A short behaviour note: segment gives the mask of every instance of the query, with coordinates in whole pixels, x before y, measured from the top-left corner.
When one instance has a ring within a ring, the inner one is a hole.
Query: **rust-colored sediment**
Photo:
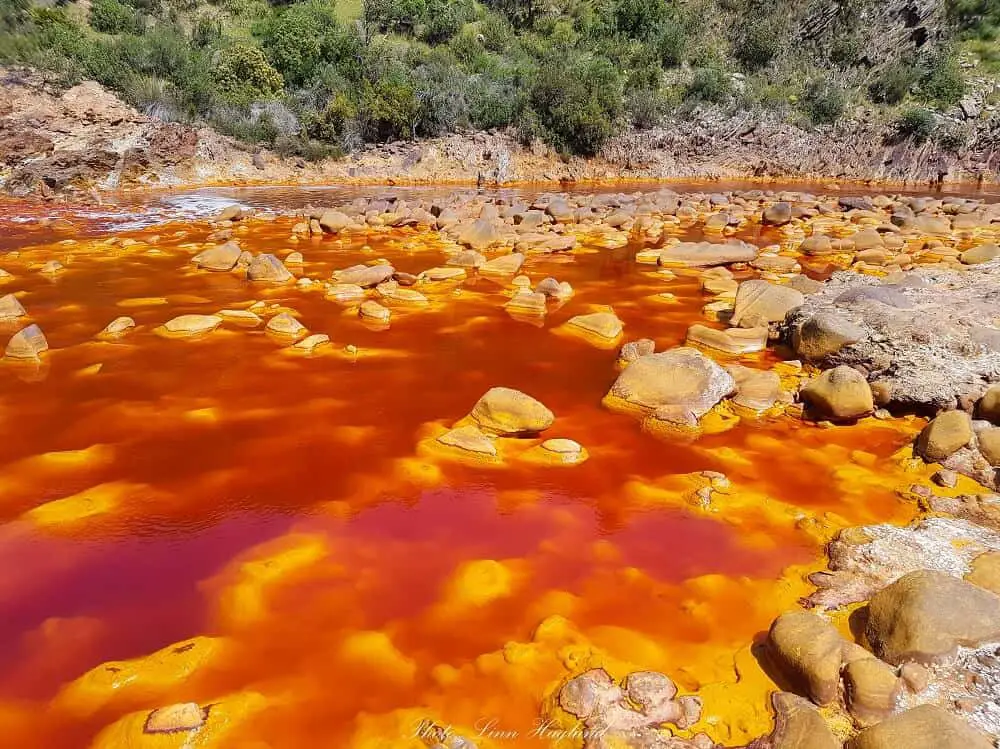
[[[628,338],[653,337],[659,349],[679,344],[705,301],[694,277],[666,282],[632,260],[637,246],[530,261],[524,272],[570,282],[576,295],[538,327],[512,318],[502,308],[505,283],[480,277],[424,292],[432,302],[419,310],[394,305],[389,329],[375,330],[318,291],[250,284],[230,274],[195,271],[188,260],[212,228],[205,223],[164,225],[123,235],[138,242],[126,247],[40,231],[18,257],[0,256],[0,267],[12,274],[0,292],[16,291],[52,347],[42,364],[0,365],[0,606],[0,728],[9,747],[181,746],[188,733],[142,734],[150,709],[191,701],[208,707],[199,747],[421,747],[417,728],[425,719],[452,726],[484,747],[548,745],[530,733],[558,682],[588,666],[604,666],[617,677],[635,668],[661,670],[705,698],[705,715],[694,729],[733,744],[769,731],[766,694],[774,687],[748,652],[755,637],[809,589],[802,576],[820,564],[824,542],[844,525],[911,517],[894,491],[905,479],[894,453],[912,437],[917,421],[869,419],[852,428],[822,428],[785,417],[754,421],[690,442],[660,440],[600,404],[615,376],[615,352],[552,331],[571,317],[612,304]],[[466,415],[483,392],[499,384],[539,398],[557,417],[545,436],[574,439],[588,450],[586,463],[566,467],[524,458],[513,443],[499,468],[421,447]],[[406,229],[290,243],[291,219],[249,222],[239,240],[251,252],[304,253],[303,275],[326,279],[335,268],[384,258],[411,274],[444,262],[436,236]],[[200,340],[169,340],[153,333],[168,318],[248,307],[258,300],[290,309],[311,332],[328,334],[333,344],[299,356],[263,331],[226,323]],[[707,509],[693,500],[707,469],[729,477]],[[96,340],[96,333],[124,314],[138,325],[118,342]],[[51,258],[66,266],[56,277],[36,272]],[[655,295],[674,293],[679,303],[665,306]]]

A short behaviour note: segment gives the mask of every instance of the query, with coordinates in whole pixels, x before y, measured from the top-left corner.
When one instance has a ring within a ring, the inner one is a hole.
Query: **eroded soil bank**
[[[985,483],[995,481],[996,320],[980,310],[960,320],[971,287],[995,294],[1000,218],[996,206],[976,198],[658,191],[566,194],[443,192],[331,195],[294,191],[256,211],[241,205],[182,221],[136,209],[51,211],[39,203],[8,203],[0,278],[0,316],[7,350],[0,366],[0,555],[5,563],[0,726],[11,745],[57,747],[714,747],[986,747],[997,737],[1000,516]],[[938,345],[916,389],[913,350]]]

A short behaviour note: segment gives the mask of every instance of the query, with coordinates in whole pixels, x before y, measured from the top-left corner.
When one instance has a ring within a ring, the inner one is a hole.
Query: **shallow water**
[[[824,540],[842,525],[910,517],[894,492],[900,472],[891,455],[911,438],[912,426],[890,421],[824,429],[787,417],[753,420],[693,442],[665,441],[642,432],[636,420],[604,410],[600,400],[615,379],[615,352],[553,331],[570,317],[609,304],[624,322],[627,338],[653,337],[658,350],[679,344],[706,300],[692,276],[665,281],[633,261],[638,245],[530,259],[524,270],[534,281],[550,275],[573,284],[575,296],[538,326],[511,318],[503,309],[505,283],[478,277],[426,291],[433,303],[425,309],[394,308],[390,328],[376,331],[319,292],[251,284],[233,275],[196,271],[184,244],[203,241],[212,227],[190,220],[232,199],[276,211],[332,200],[330,192],[285,188],[263,191],[203,191],[113,223],[115,234],[140,241],[127,248],[102,245],[112,219],[75,216],[74,244],[60,244],[50,229],[5,241],[22,254],[0,262],[13,276],[0,291],[15,291],[52,346],[43,365],[0,365],[0,638],[0,726],[18,747],[82,748],[122,716],[182,701],[221,705],[231,723],[212,747],[415,746],[412,730],[424,718],[460,727],[482,747],[548,745],[527,734],[552,690],[583,665],[663,670],[687,690],[705,689],[707,718],[698,728],[723,741],[747,740],[769,727],[764,698],[773,685],[756,666],[736,677],[733,658],[807,589],[802,576],[820,562]],[[466,463],[425,447],[429,438],[465,416],[485,390],[499,385],[520,389],[545,403],[557,416],[546,437],[574,438],[591,454],[579,467],[534,464],[514,444],[503,467]],[[253,253],[301,251],[307,260],[300,274],[325,280],[333,270],[383,257],[412,274],[445,262],[437,238],[407,229],[289,243],[292,217],[248,224],[240,242]],[[260,299],[293,308],[310,331],[328,333],[334,343],[324,355],[298,356],[266,333],[227,325],[201,340],[166,340],[153,329],[176,315],[245,307]],[[79,677],[103,663],[142,657],[201,634],[222,643],[195,668],[180,654],[143,665],[117,690]],[[691,502],[705,470],[725,472],[733,486],[707,512]],[[139,328],[119,343],[96,341],[94,335],[120,314],[133,316]],[[59,257],[68,269],[51,279],[35,272],[41,261]],[[490,720],[520,735],[490,739]],[[188,220],[136,229],[173,212]],[[773,364],[771,354],[742,357],[751,367]],[[654,298],[665,290],[679,298],[672,306]]]

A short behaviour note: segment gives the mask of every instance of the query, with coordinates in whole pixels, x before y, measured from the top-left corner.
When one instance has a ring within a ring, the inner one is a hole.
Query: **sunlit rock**
[[[474,250],[464,250],[456,253],[450,256],[446,262],[446,266],[453,266],[462,268],[477,269],[486,263],[486,257],[480,253]]]
[[[422,272],[420,275],[430,281],[455,281],[464,280],[467,276],[467,271],[461,267],[434,267]]]
[[[64,266],[59,262],[55,260],[52,260],[45,263],[41,268],[39,272],[45,275],[56,275],[65,270]]]
[[[760,280],[748,280],[740,284],[736,295],[733,315],[731,320],[731,324],[744,328],[754,328],[783,320],[789,311],[801,305],[804,300],[804,295],[793,288],[773,284]]]
[[[242,252],[239,245],[236,241],[230,241],[223,244],[210,248],[194,256],[192,260],[198,267],[207,270],[220,272],[229,271],[235,268]]]
[[[502,275],[514,275],[520,270],[525,260],[524,254],[516,253],[512,253],[488,261],[479,268],[479,272],[483,274]]]
[[[437,438],[437,441],[444,445],[462,450],[473,454],[491,457],[496,457],[498,453],[493,439],[475,426],[463,426],[449,431]]]
[[[298,340],[306,336],[308,332],[305,326],[289,313],[280,313],[269,320],[265,328],[269,332],[276,335],[293,339]]]
[[[154,710],[149,714],[144,727],[144,733],[171,733],[192,731],[201,727],[205,723],[208,711],[204,709],[196,703],[179,703]]]
[[[779,376],[776,372],[765,370],[759,370],[739,365],[733,365],[725,368],[733,377],[736,383],[737,391],[733,398],[733,402],[737,405],[755,412],[762,412],[772,408],[781,396],[781,381]]]
[[[758,255],[758,247],[741,241],[735,240],[722,243],[702,242],[683,242],[664,248],[660,255],[660,264],[694,267],[722,265],[738,262],[750,262]]]
[[[623,322],[612,312],[598,312],[572,317],[565,325],[604,339],[614,340],[623,332]]]
[[[558,463],[575,465],[583,462],[589,457],[586,450],[577,442],[573,440],[562,438],[554,438],[543,441],[540,446],[541,450],[548,454]]]
[[[795,691],[821,705],[831,704],[837,697],[844,649],[846,642],[830,622],[814,613],[802,611],[784,613],[776,619],[770,629],[768,643],[774,661]]]
[[[323,213],[318,220],[318,226],[323,232],[337,234],[349,227],[352,223],[350,217],[345,214],[338,211],[331,210]]]
[[[922,705],[888,718],[879,724],[865,729],[847,743],[845,749],[992,749],[993,741],[958,717],[935,705]]]
[[[827,419],[836,421],[856,419],[871,414],[874,409],[874,401],[871,388],[863,375],[853,368],[843,365],[824,372],[804,385],[800,392],[800,397],[808,406],[813,417],[820,419]]]
[[[306,337],[294,344],[295,349],[311,353],[320,347],[330,345],[331,341],[327,334],[317,333]]]
[[[365,297],[365,291],[360,285],[344,283],[335,283],[326,287],[325,298],[338,303],[347,305],[359,302]]]
[[[768,338],[768,331],[767,327],[753,328],[732,328],[721,330],[712,328],[699,324],[693,324],[687,331],[687,343],[696,344],[721,351],[728,354],[739,354],[756,352],[765,349]]]
[[[300,265],[304,264],[304,257],[302,253],[297,251],[289,253],[285,258],[283,262],[287,265]]]
[[[484,430],[503,436],[515,436],[538,433],[550,427],[554,421],[554,414],[539,401],[518,390],[502,387],[493,387],[482,396],[472,409],[470,416]]]
[[[358,265],[334,273],[334,280],[339,284],[353,284],[365,288],[371,288],[391,278],[395,270],[391,265],[379,264],[374,266]]]
[[[509,312],[527,315],[536,315],[543,316],[547,313],[546,298],[543,294],[538,293],[534,293],[529,290],[520,290],[513,295],[504,306]]]
[[[98,337],[108,339],[116,339],[122,337],[135,328],[136,324],[133,318],[125,316],[117,318],[107,325],[98,335]]]
[[[281,261],[275,256],[271,254],[261,254],[252,259],[247,271],[249,280],[254,281],[277,283],[284,283],[294,278]]]
[[[360,317],[379,323],[388,323],[391,316],[391,310],[372,300],[367,300],[360,305],[359,311]]]
[[[251,327],[255,327],[261,324],[263,320],[259,315],[249,310],[243,310],[223,309],[216,314],[226,321],[242,326]]]
[[[208,315],[188,314],[176,317],[164,323],[163,328],[168,334],[179,336],[193,336],[213,332],[223,321],[222,317],[215,315]]]
[[[0,320],[10,320],[26,316],[26,311],[17,298],[12,294],[8,294],[0,298]]]
[[[47,340],[40,327],[33,323],[16,333],[10,339],[5,350],[5,356],[12,359],[29,360],[36,360],[49,348]]]

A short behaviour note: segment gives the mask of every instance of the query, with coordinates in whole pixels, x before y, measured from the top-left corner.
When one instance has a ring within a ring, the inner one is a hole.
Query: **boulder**
[[[845,749],[992,749],[993,742],[959,718],[939,707],[927,704],[919,706],[888,718],[880,723],[865,729],[847,743]]]
[[[215,315],[186,314],[176,317],[164,323],[163,327],[168,333],[176,335],[186,335],[190,336],[204,334],[215,330],[223,321],[222,317]]]
[[[970,583],[935,570],[920,570],[908,573],[874,595],[870,600],[865,635],[876,655],[893,665],[912,660],[921,663],[941,662],[951,658],[958,646],[973,647],[1000,640],[1000,596]]]
[[[837,250],[833,245],[830,237],[825,235],[813,235],[803,240],[799,247],[799,251],[804,254],[812,256],[820,256],[836,254]]]
[[[731,324],[745,328],[752,328],[783,320],[789,311],[801,305],[804,301],[804,294],[788,286],[776,285],[763,280],[746,280],[739,285],[735,299],[734,311],[731,320]]]
[[[617,360],[618,365],[624,367],[643,356],[654,353],[655,349],[655,342],[651,339],[641,339],[634,341],[630,341],[623,345],[619,353]]]
[[[978,264],[987,262],[1000,257],[1000,246],[994,243],[988,243],[967,250],[961,254],[960,258],[963,263],[968,264]]]
[[[977,432],[977,445],[980,453],[992,467],[1000,467],[1000,428],[996,427],[990,427]]]
[[[517,390],[503,387],[493,387],[482,396],[472,409],[470,416],[483,430],[503,436],[518,436],[538,433],[550,427],[554,421],[554,414],[539,401]]]
[[[895,709],[897,701],[902,693],[903,683],[891,666],[875,658],[861,658],[846,665],[843,673],[847,706],[852,715],[861,723],[866,725],[876,723],[884,719]]]
[[[612,406],[616,399],[635,407],[650,411],[664,407],[682,409],[689,412],[698,418],[706,413],[720,401],[735,390],[735,382],[732,376],[716,363],[693,348],[676,348],[664,352],[645,355],[632,362],[618,377],[605,399]]]
[[[804,611],[796,611],[783,614],[774,621],[770,629],[768,642],[773,662],[796,692],[808,697],[821,706],[832,704],[837,698],[845,641],[831,623],[815,614]]]
[[[872,391],[865,377],[855,369],[847,366],[840,366],[824,372],[804,385],[800,392],[801,400],[808,405],[814,418],[836,421],[852,420],[868,415],[874,411],[874,401]]]
[[[363,288],[357,284],[339,283],[329,285],[326,289],[325,297],[330,300],[343,304],[350,304],[361,301],[365,297],[365,292]]]
[[[819,711],[808,701],[794,694],[782,692],[772,694],[771,700],[775,715],[775,726],[768,739],[749,745],[754,749],[799,749],[840,749],[840,744],[835,738]]]
[[[0,298],[0,320],[10,320],[26,316],[26,311],[14,294],[7,294]]]
[[[215,221],[219,222],[230,221],[238,221],[246,215],[243,207],[237,204],[233,204],[221,210],[219,214],[216,216]]]
[[[793,329],[791,342],[796,354],[810,361],[820,361],[839,351],[845,346],[856,343],[864,338],[866,331],[846,318],[831,312],[818,312]]]
[[[396,270],[391,265],[383,264],[377,264],[372,266],[358,265],[334,273],[334,280],[340,284],[351,284],[366,288],[371,288],[391,278]]]
[[[916,449],[919,455],[929,462],[939,462],[947,458],[963,447],[969,444],[973,437],[972,424],[969,415],[963,411],[953,410],[939,414],[926,425],[918,437],[916,444]]]
[[[39,326],[32,324],[15,333],[9,340],[5,350],[5,356],[14,359],[23,359],[27,360],[38,359],[40,354],[48,350],[48,342]]]
[[[331,210],[323,213],[318,219],[319,225],[323,232],[335,234],[342,231],[351,225],[352,221],[347,215],[338,211]]]
[[[781,396],[781,381],[779,376],[776,372],[765,370],[759,370],[740,365],[732,365],[725,368],[732,375],[736,383],[737,392],[733,397],[733,403],[744,408],[758,413],[772,408]]]
[[[249,280],[261,282],[282,283],[288,282],[294,278],[284,265],[281,260],[272,254],[262,254],[253,258],[247,270]]]
[[[737,240],[722,243],[700,242],[682,242],[662,250],[659,261],[660,265],[673,265],[687,267],[704,267],[722,265],[739,262],[749,262],[755,259],[759,251],[756,246]]]
[[[195,256],[191,259],[199,268],[212,271],[221,272],[232,271],[236,266],[241,254],[241,249],[236,241],[231,241],[205,250]]]
[[[459,243],[473,249],[484,249],[501,242],[502,238],[497,223],[489,219],[479,219],[469,224],[457,227],[457,238]]]
[[[760,351],[766,347],[768,336],[768,327],[746,328],[715,329],[701,324],[694,324],[689,327],[686,338],[686,343],[699,345],[721,351],[728,354],[735,355]]]
[[[792,212],[791,205],[786,202],[779,202],[767,207],[763,212],[762,221],[766,225],[781,226],[790,222],[792,218]]]
[[[567,321],[567,325],[609,340],[616,338],[622,333],[623,324],[613,312],[600,312],[576,316]]]
[[[992,384],[986,391],[977,403],[977,415],[981,418],[996,424],[1000,425],[1000,384]]]

